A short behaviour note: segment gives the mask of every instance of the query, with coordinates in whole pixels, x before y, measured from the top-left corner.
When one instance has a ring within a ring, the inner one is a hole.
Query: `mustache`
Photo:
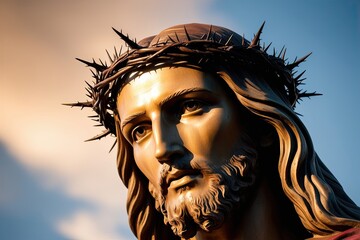
[[[172,181],[176,180],[188,175],[197,175],[201,174],[202,167],[201,169],[196,163],[193,167],[192,164],[182,165],[180,169],[180,167],[176,167],[165,163],[165,164],[162,165],[160,172],[160,179],[159,181],[161,192],[164,196],[167,192],[167,190],[170,185]]]
[[[168,185],[166,179],[170,172],[172,168],[171,165],[164,163],[161,168],[160,174],[160,178],[159,182],[162,195],[163,193],[164,195],[167,191]]]
[[[242,155],[234,155],[226,162],[217,167],[208,165],[203,163],[205,161],[194,159],[186,163],[175,165],[164,163],[161,168],[160,173],[159,186],[160,184],[161,193],[164,197],[167,194],[168,188],[173,180],[176,180],[188,175],[202,175],[217,174],[224,171],[231,176],[231,172],[238,174],[243,177],[246,177],[249,167],[253,168],[249,166],[248,156],[240,154]]]

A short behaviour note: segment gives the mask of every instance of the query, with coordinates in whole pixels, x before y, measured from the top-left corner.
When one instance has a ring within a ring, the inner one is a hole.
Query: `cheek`
[[[208,125],[213,124],[211,143],[211,156],[212,156],[219,160],[228,161],[231,156],[235,153],[235,150],[240,140],[241,136],[240,137],[241,132],[238,125],[237,118],[230,112],[224,110],[221,115],[220,114],[214,122],[214,120]]]
[[[133,150],[134,152],[134,157],[136,165],[149,181],[156,186],[159,180],[160,164],[156,159],[154,156],[154,151],[150,144],[145,145],[147,146],[140,145],[142,146],[135,145]]]
[[[179,131],[184,142],[186,148],[190,150],[194,154],[204,157],[217,156],[219,149],[226,149],[231,143],[232,138],[228,139],[229,134],[230,134],[234,131],[231,117],[227,111],[221,108],[213,109],[202,117],[197,119],[193,121],[189,121],[179,127]]]

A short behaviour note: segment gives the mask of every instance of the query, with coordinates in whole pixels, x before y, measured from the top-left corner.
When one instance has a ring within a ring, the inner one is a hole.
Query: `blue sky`
[[[261,39],[279,50],[285,45],[289,62],[312,51],[311,57],[299,67],[299,72],[305,69],[306,84],[303,89],[320,92],[323,96],[303,100],[297,108],[313,139],[314,146],[320,157],[339,180],[352,199],[360,205],[359,173],[360,161],[357,149],[360,145],[360,123],[359,102],[360,81],[358,72],[360,67],[360,2],[356,0],[321,0],[285,1],[199,0],[167,1],[163,0],[143,1],[138,0],[130,1],[121,0],[101,1],[42,1],[38,0],[24,1],[0,0],[0,11],[0,103],[0,239],[128,239],[132,236],[127,225],[125,206],[125,190],[117,175],[115,167],[115,153],[108,153],[112,140],[85,144],[83,140],[95,135],[98,131],[86,117],[91,112],[66,109],[60,103],[84,99],[84,80],[90,79],[90,72],[81,64],[75,61],[75,56],[85,59],[106,58],[105,49],[113,49],[114,44],[118,47],[121,43],[110,27],[121,29],[137,39],[154,34],[167,27],[177,24],[192,22],[200,22],[227,27],[250,39],[263,22],[267,21]]]

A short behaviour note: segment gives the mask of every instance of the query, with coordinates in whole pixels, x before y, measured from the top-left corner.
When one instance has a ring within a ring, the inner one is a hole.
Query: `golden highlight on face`
[[[117,109],[119,114],[121,131],[128,142],[132,145],[135,162],[143,174],[148,178],[153,197],[162,196],[165,209],[162,213],[170,213],[170,220],[177,214],[171,214],[173,209],[185,208],[190,205],[200,201],[199,197],[206,196],[210,199],[214,196],[222,195],[216,192],[224,188],[222,178],[218,176],[224,166],[228,164],[234,156],[243,156],[249,144],[243,139],[248,139],[244,128],[245,118],[241,115],[239,107],[221,84],[222,80],[210,74],[194,69],[178,67],[180,68],[163,68],[145,73],[140,76],[130,80],[119,93],[117,101]],[[243,169],[243,165],[238,168]],[[240,161],[239,165],[244,164]]]
[[[180,161],[189,161],[195,158],[200,162],[205,162],[209,164],[221,164],[228,160],[236,150],[236,142],[243,131],[239,123],[238,109],[234,106],[217,78],[209,74],[189,68],[164,68],[145,73],[129,82],[119,93],[117,107],[121,121],[121,130],[123,134],[133,147],[135,160],[139,168],[153,185],[159,185],[160,167],[162,163],[176,164]]]

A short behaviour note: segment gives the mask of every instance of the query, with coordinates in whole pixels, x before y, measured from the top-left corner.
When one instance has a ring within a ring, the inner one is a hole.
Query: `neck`
[[[287,203],[288,206],[284,206],[284,200],[285,196],[280,197],[275,194],[271,186],[269,186],[267,179],[263,179],[259,184],[256,190],[257,190],[251,203],[247,207],[234,211],[232,215],[228,216],[226,220],[220,228],[210,232],[198,231],[197,235],[191,240],[209,240],[214,239],[231,240],[254,239],[260,240],[271,239],[301,239],[302,230],[297,228],[298,223],[299,223],[297,215],[292,206]]]

